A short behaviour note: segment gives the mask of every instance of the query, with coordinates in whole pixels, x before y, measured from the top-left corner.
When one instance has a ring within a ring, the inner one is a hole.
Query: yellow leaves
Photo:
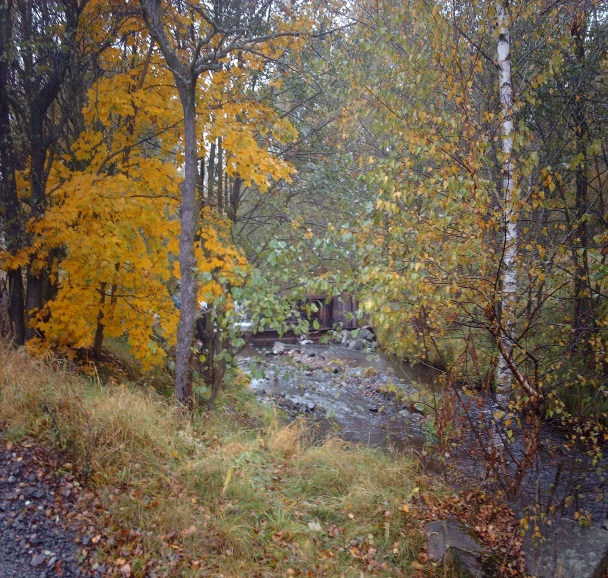
[[[228,104],[222,107],[223,114],[214,114],[211,121],[205,124],[209,134],[208,138],[222,137],[222,146],[226,152],[226,171],[231,175],[237,175],[242,178],[246,186],[254,184],[262,191],[266,190],[273,180],[289,179],[294,170],[291,165],[275,156],[270,150],[270,146],[277,142],[287,142],[294,139],[297,133],[291,124],[286,120],[277,119],[276,113],[267,107],[253,102],[241,102]],[[258,135],[265,131],[267,135],[263,141]],[[205,118],[204,110],[201,106],[200,117]]]
[[[553,178],[551,174],[547,172],[544,176],[543,182],[544,186],[548,188],[552,192],[554,191],[556,186],[553,180]]]
[[[91,347],[98,324],[102,322],[106,336],[126,335],[134,353],[146,367],[162,359],[163,351],[155,343],[159,336],[171,343],[176,331],[178,312],[172,301],[168,287],[172,277],[180,278],[177,260],[179,231],[178,215],[180,168],[183,160],[182,112],[173,81],[158,50],[150,48],[150,41],[136,22],[125,20],[113,44],[98,55],[104,72],[91,87],[83,112],[85,130],[69,145],[69,151],[52,163],[48,179],[49,205],[43,218],[30,224],[29,233],[34,240],[30,250],[16,254],[2,253],[0,259],[5,268],[43,265],[52,248],[61,248],[62,260],[52,271],[59,290],[36,320],[49,345],[61,348]],[[278,57],[292,40],[281,39],[275,44],[258,45],[259,54],[243,54],[237,59],[226,59],[222,70],[202,75],[197,96],[198,127],[202,148],[221,137],[226,172],[263,191],[277,180],[289,179],[294,168],[274,154],[278,144],[291,141],[298,135],[293,125],[250,91],[252,74],[267,67],[267,56]],[[206,208],[201,218],[204,224],[196,252],[197,266],[200,277],[199,297],[209,303],[226,293],[226,287],[243,284],[249,267],[243,255],[231,244],[229,223]],[[107,33],[104,15],[108,3],[92,0],[85,9],[93,42],[101,41]],[[22,198],[28,197],[29,176],[26,169],[17,175]],[[190,26],[192,15],[185,16],[174,11],[172,23],[178,28]],[[197,31],[201,34],[207,25],[200,20]]]
[[[195,251],[200,282],[198,295],[199,301],[204,301],[211,305],[215,299],[226,295],[226,289],[230,286],[239,286],[243,284],[248,270],[248,265],[244,256],[235,248],[230,239],[230,222],[216,213],[209,207],[204,207],[202,215],[203,228],[199,231],[200,242]],[[230,309],[230,303],[225,306]]]
[[[94,164],[98,165],[100,161],[98,160],[96,164],[93,159],[96,156],[105,157],[107,151],[103,143],[103,136],[100,132],[94,131],[84,131],[81,136],[74,144],[72,148],[74,160],[81,161],[87,160]]]
[[[170,344],[174,337],[177,323],[177,311],[172,302],[166,283],[170,276],[170,251],[175,250],[179,227],[175,217],[177,210],[178,180],[175,167],[156,158],[150,158],[139,146],[130,147],[128,155],[113,156],[113,175],[103,170],[107,151],[100,132],[85,131],[74,145],[75,156],[90,162],[83,171],[69,171],[64,163],[56,163],[49,180],[55,189],[50,206],[42,219],[32,224],[31,229],[44,247],[62,247],[65,256],[57,269],[58,293],[48,304],[37,325],[43,330],[48,344],[60,349],[88,347],[92,345],[98,322],[102,320],[106,337],[126,334],[134,355],[147,367],[162,360],[165,352],[155,345],[155,334],[163,336]],[[135,125],[129,139],[136,140],[139,128]]]
[[[0,252],[0,268],[7,270],[18,269],[19,267],[23,267],[29,263],[31,254],[31,250],[28,248],[12,253],[8,251],[4,251]]]
[[[242,62],[237,66],[230,66],[232,62],[226,62],[226,68],[218,72],[211,72],[201,77],[197,105],[199,134],[205,135],[205,141],[213,142],[218,138],[222,138],[222,146],[226,153],[226,172],[230,175],[240,177],[246,186],[255,185],[262,191],[267,189],[273,181],[284,179],[289,180],[294,168],[271,152],[277,143],[286,143],[295,139],[298,133],[287,118],[281,118],[273,108],[260,101],[255,95],[251,99],[246,96],[252,73],[266,66],[268,62],[259,55],[246,54],[241,56]],[[203,141],[200,146],[206,148]],[[260,46],[262,52],[266,49]]]

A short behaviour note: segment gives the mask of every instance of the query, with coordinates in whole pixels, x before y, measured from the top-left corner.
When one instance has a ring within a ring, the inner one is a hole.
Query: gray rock
[[[527,573],[538,578],[601,578],[608,567],[608,531],[598,527],[581,528],[578,522],[562,518],[552,521],[552,525],[541,524],[540,531],[545,540],[532,540],[530,533],[526,534],[524,545],[526,560]]]
[[[487,555],[486,550],[475,541],[467,531],[466,526],[454,520],[437,520],[425,524],[425,531],[428,536],[428,548],[429,558],[433,561],[455,563],[464,574],[476,578],[485,578],[489,575],[483,571],[483,563]]]
[[[273,344],[273,346],[272,353],[275,355],[279,355],[284,353],[286,349],[286,345],[283,343],[278,341]]]
[[[31,564],[33,567],[37,567],[42,565],[46,560],[46,554],[42,554],[38,553],[40,554],[36,554],[32,557]]]
[[[365,327],[360,330],[358,338],[368,341],[372,341],[376,338],[374,334],[369,328]]]
[[[364,346],[364,343],[362,339],[356,339],[349,341],[348,344],[349,349],[350,349],[358,351],[363,350]]]

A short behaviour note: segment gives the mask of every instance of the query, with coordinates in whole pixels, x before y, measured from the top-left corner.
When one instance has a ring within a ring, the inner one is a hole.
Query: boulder
[[[556,577],[573,578],[602,578],[608,566],[608,533],[605,529],[598,527],[583,527],[576,521],[563,518],[553,519],[550,526],[544,523],[539,524],[541,534],[545,540],[533,540],[529,532],[525,535],[524,544],[527,572],[538,578],[552,578]]]
[[[359,334],[359,338],[368,341],[372,341],[376,338],[372,330],[366,327],[364,327],[360,330]]]
[[[364,349],[364,341],[361,339],[354,339],[350,341],[349,340],[348,345],[349,349],[359,351]]]
[[[286,345],[283,343],[278,341],[273,344],[272,354],[275,355],[280,355],[284,353],[286,349]]]
[[[476,541],[467,530],[466,526],[455,520],[437,520],[425,524],[425,531],[428,537],[428,550],[429,558],[433,561],[456,564],[461,573],[472,578],[489,578],[490,574],[486,573],[483,568],[484,561],[487,557],[487,551],[480,545]]]

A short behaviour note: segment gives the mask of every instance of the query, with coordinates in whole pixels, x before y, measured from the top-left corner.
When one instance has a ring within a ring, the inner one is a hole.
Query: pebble
[[[43,564],[46,560],[46,556],[43,554],[37,554],[32,557],[31,564],[32,566],[37,567]]]

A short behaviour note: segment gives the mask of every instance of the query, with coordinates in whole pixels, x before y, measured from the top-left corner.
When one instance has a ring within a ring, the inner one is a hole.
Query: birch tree
[[[594,55],[595,72],[580,70],[588,65],[580,44],[599,47],[606,11],[595,12],[589,32],[584,31],[579,4],[536,2],[516,6],[507,1],[430,3],[413,1],[397,6],[389,2],[360,3],[360,34],[345,50],[343,67],[352,80],[352,114],[346,122],[350,142],[360,142],[355,159],[359,167],[366,167],[368,190],[377,196],[358,232],[364,254],[362,303],[370,313],[381,344],[397,355],[439,367],[461,406],[445,394],[432,418],[436,431],[447,431],[442,416],[460,406],[470,409],[466,427],[475,427],[481,450],[512,492],[517,490],[538,453],[539,434],[546,416],[559,417],[584,433],[595,404],[605,390],[597,361],[579,342],[581,336],[594,334],[594,351],[604,351],[601,323],[578,313],[593,295],[596,316],[602,309],[602,291],[594,281],[603,277],[606,234],[601,234],[592,216],[604,214],[605,161],[600,158],[599,126],[582,125],[598,101],[598,81],[583,84],[582,79],[604,79],[605,50]],[[496,392],[498,412],[479,411]],[[511,440],[522,442],[520,454],[512,451]],[[579,266],[585,259],[594,265],[586,272]],[[586,193],[582,181],[595,184]],[[592,237],[599,250],[589,250]],[[498,418],[504,427],[494,427]]]
[[[504,247],[501,266],[502,296],[501,303],[500,322],[496,327],[496,339],[500,354],[497,372],[498,400],[501,405],[506,406],[510,394],[512,373],[509,366],[512,362],[510,351],[512,340],[514,305],[517,289],[517,273],[516,269],[517,249],[517,216],[515,208],[515,196],[513,158],[513,89],[511,71],[511,58],[509,8],[509,0],[499,0],[496,4],[497,15],[498,41],[497,47],[501,114],[502,150],[502,190],[501,199],[503,204],[504,226]]]

